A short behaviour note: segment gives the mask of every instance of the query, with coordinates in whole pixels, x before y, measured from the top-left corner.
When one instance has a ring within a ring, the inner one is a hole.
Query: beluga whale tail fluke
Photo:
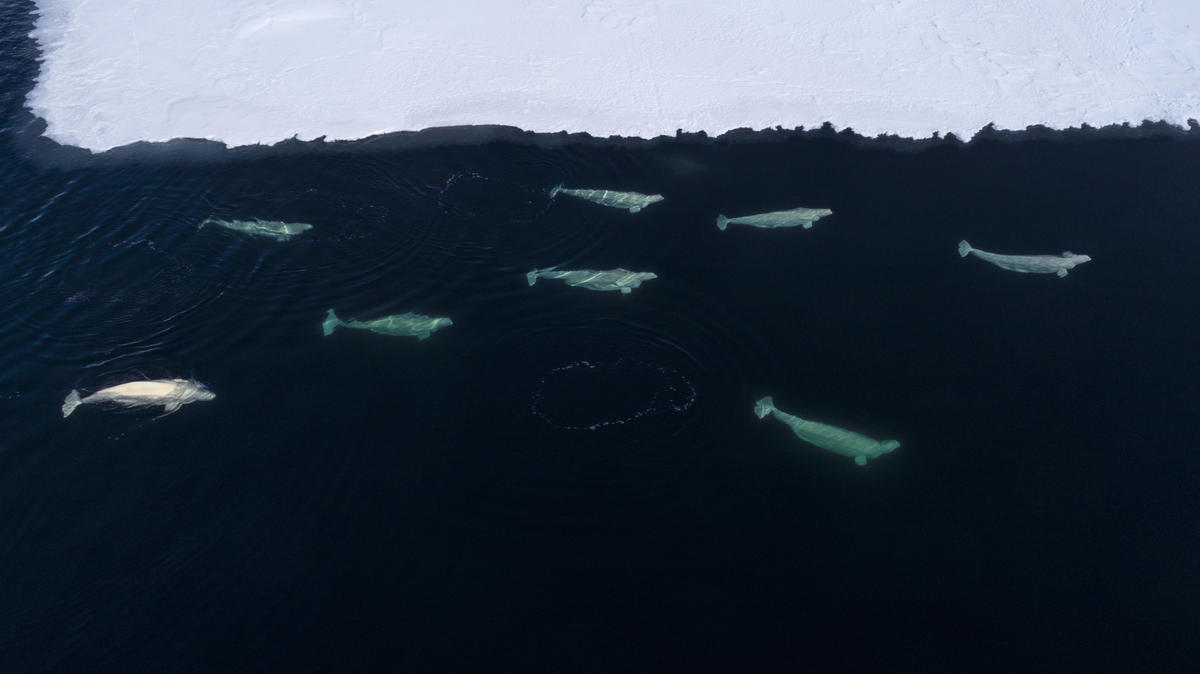
[[[757,401],[755,405],[754,411],[757,417],[761,420],[774,411],[774,404],[772,396],[767,396]]]
[[[67,396],[62,405],[62,414],[63,418],[68,417],[78,406],[82,404],[81,397],[79,391],[73,389]]]
[[[526,274],[527,281],[529,286],[535,285],[539,277],[539,271],[541,270],[535,269]]]
[[[322,324],[322,328],[324,336],[327,336],[334,332],[335,329],[343,324],[332,308],[327,311],[327,315]]]
[[[549,197],[550,199],[554,199],[558,194],[560,192],[563,190],[565,185],[562,183],[560,183],[554,187],[550,190]]]
[[[1065,250],[1061,255],[1013,255],[993,253],[974,248],[965,240],[961,240],[958,245],[959,256],[964,257],[973,254],[983,260],[998,267],[1022,273],[1056,274],[1060,278],[1067,276],[1069,271],[1079,265],[1093,260],[1089,255],[1073,253]]]
[[[720,231],[724,231],[727,229],[729,218],[724,215],[718,215],[716,222],[717,227]]]
[[[760,420],[772,414],[792,430],[794,434],[802,440],[827,451],[853,459],[856,465],[866,466],[868,459],[875,459],[900,447],[900,443],[895,440],[876,440],[852,431],[800,418],[778,409],[770,395],[760,399],[755,403],[754,412]]]

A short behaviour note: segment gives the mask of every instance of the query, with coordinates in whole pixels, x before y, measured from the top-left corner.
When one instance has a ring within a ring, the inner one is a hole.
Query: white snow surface
[[[596,136],[654,137],[682,130],[717,134],[736,128],[817,127],[826,122],[869,136],[888,134],[917,138],[950,131],[967,140],[989,123],[1008,130],[1040,123],[1054,128],[1161,120],[1182,126],[1200,114],[1200,0],[461,0],[443,3],[377,0],[38,0],[39,15],[34,33],[45,58],[27,105],[47,122],[46,135],[61,143],[101,151],[140,140],[161,141],[184,137],[218,140],[232,146],[312,138],[353,139],[387,132],[459,125],[507,125],[538,132],[586,132]]]

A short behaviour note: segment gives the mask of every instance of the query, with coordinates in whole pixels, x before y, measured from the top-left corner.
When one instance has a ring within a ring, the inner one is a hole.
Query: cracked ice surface
[[[815,127],[827,122],[869,136],[888,133],[917,138],[950,131],[967,139],[988,123],[1013,130],[1040,123],[1056,128],[1161,119],[1179,125],[1200,116],[1200,3],[1193,0],[838,0],[464,0],[442,3],[405,3],[392,0],[40,0],[35,36],[45,58],[28,106],[48,123],[46,134],[59,142],[99,151],[141,140],[204,138],[237,145],[315,138],[352,139],[386,132],[444,126],[498,124],[536,131],[650,137],[682,130],[717,134],[734,128]]]

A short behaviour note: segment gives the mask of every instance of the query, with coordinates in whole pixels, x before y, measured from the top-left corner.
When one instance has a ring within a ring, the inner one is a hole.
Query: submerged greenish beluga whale
[[[959,241],[958,250],[960,256],[965,257],[972,254],[992,264],[1001,268],[1023,273],[1034,273],[1055,274],[1061,278],[1068,275],[1068,271],[1079,265],[1093,260],[1090,256],[1083,254],[1076,254],[1066,250],[1060,256],[1052,255],[1008,255],[989,252],[973,248],[967,241]]]
[[[589,189],[569,189],[560,184],[550,190],[550,198],[553,199],[557,194],[561,193],[580,198],[608,207],[626,209],[631,213],[637,213],[647,206],[665,200],[663,196],[658,194],[648,195],[640,193]]]
[[[188,379],[166,379],[129,382],[102,389],[82,398],[78,390],[71,390],[62,405],[62,414],[65,419],[81,404],[98,403],[114,403],[130,408],[136,408],[162,406],[164,414],[169,414],[192,402],[212,400],[216,397],[206,386],[194,380]]]
[[[200,223],[198,229],[210,224],[232,230],[258,236],[273,238],[277,241],[286,241],[313,228],[313,225],[306,223],[292,223],[279,221],[251,220],[223,220],[210,217]]]
[[[657,278],[654,272],[634,272],[621,268],[610,270],[533,270],[526,275],[529,286],[533,286],[539,278],[561,279],[568,285],[598,291],[619,291],[624,294],[629,294],[645,281]]]
[[[901,446],[897,440],[878,441],[855,432],[816,422],[805,420],[777,409],[774,405],[772,397],[768,396],[756,402],[754,411],[760,420],[772,413],[786,425],[801,439],[822,449],[851,458],[860,466],[865,466],[868,459],[874,459],[891,452]]]
[[[355,329],[361,329],[389,336],[416,336],[420,340],[426,339],[435,331],[454,324],[449,317],[433,317],[411,312],[389,316],[367,321],[352,320],[347,322],[339,319],[333,309],[329,309],[326,317],[322,324],[323,334],[328,336],[339,326]]]
[[[799,208],[730,218],[723,215],[718,215],[716,223],[719,230],[724,231],[729,224],[738,224],[761,228],[782,228],[800,226],[806,229],[811,228],[815,222],[821,218],[833,214],[832,210],[823,208]]]

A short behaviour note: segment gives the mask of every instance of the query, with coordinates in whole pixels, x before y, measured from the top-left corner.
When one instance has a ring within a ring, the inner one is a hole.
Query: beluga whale
[[[174,379],[132,381],[105,388],[87,396],[81,396],[78,390],[72,390],[61,405],[63,418],[69,417],[80,404],[102,403],[113,403],[129,408],[141,408],[162,406],[164,415],[178,411],[183,405],[198,401],[208,401],[217,397],[206,386],[193,379]]]
[[[631,213],[637,213],[647,206],[665,200],[663,196],[658,194],[648,195],[636,192],[627,192],[591,189],[575,189],[565,188],[563,184],[559,184],[550,191],[551,200],[559,193],[570,195],[608,207],[626,209]]]
[[[965,239],[958,243],[958,253],[963,257],[973,254],[981,259],[1001,268],[1023,273],[1032,273],[1055,274],[1060,278],[1068,276],[1068,271],[1079,265],[1093,260],[1090,256],[1083,254],[1076,254],[1066,250],[1060,255],[1010,255],[993,253],[973,248]]]
[[[533,286],[539,278],[556,279],[562,280],[568,285],[596,291],[619,291],[624,294],[629,294],[645,281],[657,278],[654,272],[634,272],[621,268],[609,270],[542,270],[536,269],[527,273],[526,277],[529,285]]]
[[[391,336],[415,336],[420,340],[426,340],[434,331],[453,325],[453,321],[448,317],[433,317],[411,312],[386,316],[381,318],[365,321],[354,320],[344,321],[337,316],[333,309],[329,309],[326,317],[322,324],[323,335],[328,336],[338,327],[367,330],[379,334]]]
[[[251,235],[272,238],[280,242],[288,240],[313,228],[313,225],[306,223],[293,223],[278,221],[269,221],[257,219],[251,220],[225,220],[209,217],[197,225],[199,229],[211,224],[234,231],[246,233]]]
[[[801,207],[792,209],[730,218],[723,215],[717,215],[716,224],[719,230],[724,231],[729,224],[738,224],[767,229],[801,226],[805,229],[810,229],[816,221],[833,213],[831,209],[821,208],[808,208]]]
[[[806,420],[782,411],[776,408],[772,397],[766,396],[755,403],[754,411],[760,420],[772,414],[790,428],[797,437],[820,448],[853,459],[858,466],[866,466],[868,459],[874,459],[891,452],[901,446],[897,440],[879,441],[851,431],[813,421]]]

